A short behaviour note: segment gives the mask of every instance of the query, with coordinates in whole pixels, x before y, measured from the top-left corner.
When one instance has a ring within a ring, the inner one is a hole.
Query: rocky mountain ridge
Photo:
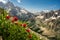
[[[24,20],[28,20],[29,18],[33,18],[34,16],[35,15],[23,8],[21,8],[19,7],[14,5],[12,2],[9,1],[5,4],[1,2],[0,3],[0,7],[5,9],[8,13],[10,13],[11,16],[16,16],[20,19]]]

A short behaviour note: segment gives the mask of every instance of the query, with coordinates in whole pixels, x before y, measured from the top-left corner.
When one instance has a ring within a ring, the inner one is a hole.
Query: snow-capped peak
[[[23,13],[27,14],[28,12],[24,9],[19,10]]]

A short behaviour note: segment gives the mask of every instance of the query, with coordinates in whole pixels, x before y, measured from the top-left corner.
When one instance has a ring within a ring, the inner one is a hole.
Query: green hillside
[[[19,20],[18,19],[16,16],[12,17],[7,13],[4,9],[0,8],[0,36],[4,37],[3,38],[3,40],[40,40],[39,37],[38,37],[33,33],[31,31],[28,27],[27,23]]]

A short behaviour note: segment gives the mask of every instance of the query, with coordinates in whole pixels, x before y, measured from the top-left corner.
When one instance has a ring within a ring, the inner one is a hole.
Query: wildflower
[[[28,25],[26,24],[22,24],[23,27],[26,27]]]
[[[13,18],[14,21],[17,21],[18,19],[15,15]]]
[[[6,19],[9,19],[11,17],[8,15],[7,14]]]
[[[32,38],[32,37],[31,33],[28,37],[31,38]]]
[[[12,18],[12,23],[13,23],[19,19],[15,16]]]
[[[25,30],[28,32],[30,32],[30,29]]]

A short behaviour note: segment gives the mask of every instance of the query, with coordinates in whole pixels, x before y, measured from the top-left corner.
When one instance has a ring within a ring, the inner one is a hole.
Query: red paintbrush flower
[[[31,33],[28,37],[31,38],[32,38],[32,37]]]
[[[25,30],[28,32],[30,32],[30,29]]]
[[[26,24],[22,24],[23,27],[26,27],[28,25]]]
[[[11,17],[8,15],[7,14],[6,19],[9,19]]]
[[[18,19],[15,15],[12,19],[12,22],[14,22],[18,20]]]
[[[13,18],[14,21],[17,21],[18,19],[15,15]]]

